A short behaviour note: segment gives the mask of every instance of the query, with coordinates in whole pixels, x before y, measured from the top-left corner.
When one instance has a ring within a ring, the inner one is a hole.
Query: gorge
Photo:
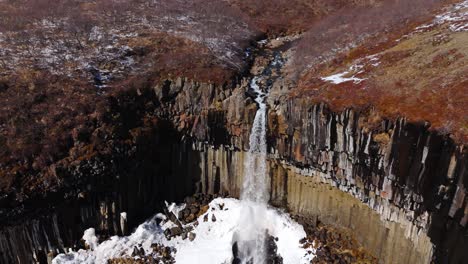
[[[111,258],[130,257],[124,261],[138,261],[131,257],[135,247],[147,254],[156,247],[172,247],[166,263],[189,263],[192,256],[201,256],[197,263],[221,259],[229,264],[253,258],[253,263],[276,263],[269,259],[270,244],[274,244],[284,263],[319,263],[321,249],[334,247],[321,242],[307,248],[309,229],[327,227],[340,228],[339,237],[349,233],[360,250],[341,253],[354,258],[362,257],[372,263],[465,263],[467,259],[468,187],[468,155],[466,147],[466,62],[468,37],[466,0],[434,10],[427,17],[419,14],[402,18],[405,28],[390,27],[379,43],[377,32],[363,32],[357,41],[341,31],[349,27],[334,26],[336,17],[345,20],[347,16],[333,9],[306,30],[280,33],[252,33],[229,20],[233,36],[242,35],[251,40],[245,44],[229,39],[226,43],[237,45],[229,58],[225,50],[219,53],[213,36],[202,38],[203,49],[186,40],[178,42],[164,35],[148,36],[149,27],[144,29],[137,46],[126,40],[127,51],[113,60],[113,64],[135,63],[136,74],[113,82],[93,73],[85,90],[97,97],[82,97],[96,104],[96,110],[81,110],[87,118],[71,125],[70,136],[63,140],[58,135],[69,133],[57,124],[63,120],[54,116],[59,133],[54,130],[42,133],[40,137],[51,137],[66,144],[65,151],[52,149],[60,155],[45,154],[47,162],[39,163],[42,152],[23,159],[1,159],[0,182],[0,263],[107,263]],[[155,77],[144,68],[159,63],[174,71]],[[386,10],[385,0],[382,5],[338,8],[342,11]],[[0,93],[11,98],[14,85],[0,79]],[[325,60],[304,67],[304,72],[297,78],[297,66],[310,58]],[[55,93],[48,91],[34,97],[34,104],[40,105]],[[52,82],[25,84],[24,89],[34,93],[43,85],[50,86]],[[165,57],[147,61],[152,53],[167,53],[176,58],[174,64]],[[194,24],[198,18],[190,13],[186,18],[177,18],[177,24]],[[227,59],[237,72],[231,76],[218,63]],[[31,106],[30,122],[47,123],[46,118],[35,116],[37,109]],[[163,234],[174,227],[180,227],[186,238]],[[334,48],[334,44],[349,38],[356,42],[348,47]],[[198,212],[186,222],[191,213],[182,213],[196,203]],[[11,116],[0,128],[22,123]],[[68,100],[54,98],[49,104],[67,105]],[[9,148],[7,155],[13,156],[14,149],[1,137],[0,142]],[[153,45],[181,46],[174,52]],[[101,67],[100,71],[110,75],[121,74]],[[179,219],[172,225],[167,220],[172,214]],[[52,150],[51,144],[44,144],[40,151]],[[347,38],[326,39],[336,33]],[[54,109],[48,107],[45,116],[52,116]],[[29,147],[19,135],[15,140]],[[226,1],[235,6],[245,7],[235,1]],[[273,222],[285,228],[272,229]],[[169,33],[187,30],[183,26]],[[343,259],[343,263],[357,262]],[[194,245],[204,250],[201,254]]]

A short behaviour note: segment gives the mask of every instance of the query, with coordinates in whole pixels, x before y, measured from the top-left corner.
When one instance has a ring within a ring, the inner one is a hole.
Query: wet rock
[[[190,214],[185,220],[188,224],[189,223],[196,219],[195,215],[194,214]]]
[[[190,207],[190,214],[196,215],[199,211],[199,208],[195,206],[191,206],[193,207]]]
[[[189,240],[192,241],[196,238],[196,234],[192,232],[191,231],[188,235]]]
[[[238,242],[237,241],[233,243],[232,247],[233,259],[232,264],[241,264],[242,262],[241,258],[240,260],[238,245]]]
[[[166,259],[168,259],[172,258],[171,253],[171,248],[169,247],[164,247],[162,251],[162,257]]]
[[[204,214],[208,211],[209,207],[209,205],[205,205],[201,207],[197,215],[197,217],[198,217]]]
[[[181,234],[182,234],[183,230],[183,229],[177,226],[178,227],[172,227],[170,230],[170,235],[173,236],[177,236]]]
[[[278,238],[276,238],[268,234],[267,233],[266,240],[266,250],[267,254],[266,258],[266,263],[277,264],[282,264],[283,262],[283,258],[278,254],[277,249],[278,249],[276,243],[278,240]]]

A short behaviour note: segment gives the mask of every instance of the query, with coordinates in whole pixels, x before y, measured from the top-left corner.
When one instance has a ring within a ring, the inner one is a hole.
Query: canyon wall
[[[362,244],[384,263],[460,263],[468,257],[464,249],[468,246],[467,235],[468,207],[465,195],[468,178],[466,169],[468,156],[463,146],[458,146],[449,138],[428,130],[425,124],[410,123],[403,119],[377,121],[371,110],[358,112],[350,109],[336,113],[322,104],[311,104],[304,98],[274,96],[270,98],[268,137],[271,183],[271,203],[322,222],[351,229]],[[36,258],[44,262],[49,251],[62,251],[74,245],[86,228],[95,227],[100,234],[124,234],[162,207],[164,201],[180,201],[186,195],[198,192],[238,195],[242,181],[243,159],[256,106],[247,94],[247,81],[241,81],[238,86],[202,84],[180,78],[162,83],[149,92],[138,92],[138,96],[159,106],[152,111],[160,118],[159,125],[135,137],[133,142],[125,147],[116,145],[110,153],[97,155],[59,171],[63,180],[57,191],[35,207],[43,209],[22,213],[22,220],[4,220],[5,225],[0,231],[0,261],[7,263],[11,262],[30,263]]]
[[[467,245],[468,202],[466,196],[468,154],[464,145],[458,145],[450,138],[429,129],[429,124],[408,122],[405,118],[387,120],[377,115],[372,109],[357,111],[352,109],[333,111],[323,104],[311,104],[308,99],[285,96],[284,86],[274,86],[269,99],[269,129],[268,141],[271,165],[270,170],[272,177],[272,204],[285,206],[294,212],[314,216],[326,223],[347,227],[355,231],[360,242],[369,249],[384,263],[427,263],[431,261],[438,263],[461,263],[468,257],[464,249]],[[192,126],[192,135],[200,141],[204,139],[213,147],[196,147],[197,152],[202,153],[202,190],[206,192],[226,192],[238,196],[242,173],[242,151],[246,150],[248,132],[256,110],[255,106],[244,92],[246,83],[238,89],[234,89],[228,98],[218,100],[223,109],[208,110],[206,123]]]

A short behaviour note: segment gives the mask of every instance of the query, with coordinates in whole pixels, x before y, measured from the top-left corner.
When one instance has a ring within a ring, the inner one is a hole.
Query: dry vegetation
[[[358,6],[341,9],[312,25],[297,44],[295,48],[296,51],[289,66],[291,73],[297,77],[305,72],[309,74],[325,62],[340,63],[341,55],[345,54],[350,50],[359,46],[364,43],[369,47],[376,46],[391,39],[394,35],[401,36],[406,31],[432,17],[432,12],[437,12],[446,1],[440,0],[416,0],[412,1],[382,1],[369,5]]]
[[[459,142],[468,142],[468,110],[466,106],[468,99],[468,31],[461,26],[468,24],[468,4],[463,8],[446,12],[454,18],[445,20],[440,17],[425,19],[426,24],[409,22],[401,28],[396,27],[393,31],[389,29],[385,36],[377,41],[366,42],[334,56],[322,63],[317,63],[304,72],[297,83],[301,88],[297,94],[308,94],[313,101],[325,101],[337,110],[352,106],[360,108],[375,107],[382,117],[393,118],[399,116],[407,117],[412,121],[428,121],[433,129],[450,134]],[[363,81],[347,81],[336,84],[321,78],[346,72],[344,78],[354,77]]]
[[[103,122],[103,117],[109,110],[109,101],[121,91],[137,86],[151,87],[162,78],[183,76],[207,82],[227,82],[247,65],[244,60],[244,50],[258,34],[244,20],[239,12],[216,0],[201,1],[105,0],[88,1],[74,0],[7,0],[0,3],[0,189],[10,189],[12,184],[25,185],[14,181],[19,176],[33,175],[67,156],[74,145],[86,138]]]

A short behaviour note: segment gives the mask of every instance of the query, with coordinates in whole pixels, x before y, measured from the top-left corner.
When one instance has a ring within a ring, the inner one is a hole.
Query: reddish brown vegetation
[[[70,154],[77,142],[86,143],[102,119],[110,110],[109,98],[120,97],[121,92],[134,88],[151,88],[162,79],[183,76],[200,81],[222,83],[227,82],[244,67],[243,50],[253,37],[253,33],[235,9],[229,10],[222,1],[161,1],[125,1],[103,0],[85,2],[62,0],[53,2],[46,0],[0,1],[0,189],[9,189],[21,175],[35,174]],[[96,86],[96,76],[90,69],[108,73],[110,78],[106,79],[106,87]],[[95,147],[83,148],[90,150],[77,155],[76,159],[93,155]],[[222,57],[229,52],[232,57]]]
[[[379,1],[371,5],[344,8],[338,11],[313,24],[300,40],[296,48],[297,52],[294,55],[289,71],[297,78],[307,69],[306,73],[310,74],[310,70],[321,65],[322,63],[331,61],[336,64],[341,63],[341,56],[345,55],[355,47],[358,47],[365,43],[367,49],[374,49],[379,46],[398,36],[399,37],[413,29],[415,25],[419,24],[432,18],[433,12],[440,12],[441,5],[450,1],[438,0],[418,0],[414,1]]]
[[[302,32],[306,31],[322,18],[339,10],[348,10],[348,8],[355,6],[364,6],[369,7],[385,0],[372,1],[370,0],[359,0],[355,1],[339,0],[324,1],[320,0],[277,0],[265,1],[257,0],[253,1],[231,0],[226,1],[237,7],[250,17],[255,25],[264,32],[273,37],[280,35]]]
[[[411,23],[406,27],[397,27],[394,31],[386,33],[386,37],[376,42],[368,41],[364,44],[352,49],[348,52],[333,57],[328,62],[316,65],[302,76],[298,82],[301,89],[297,91],[295,95],[308,94],[312,101],[328,103],[334,110],[341,110],[348,107],[361,108],[373,107],[382,118],[406,117],[411,121],[426,121],[431,124],[431,128],[447,134],[451,134],[459,142],[464,143],[468,142],[468,111],[466,107],[468,100],[468,70],[466,60],[466,45],[468,45],[468,34],[464,32],[454,33],[447,30],[447,26],[442,25],[429,28],[422,32],[412,33],[417,23]],[[322,81],[319,77],[329,76],[334,73],[347,71],[351,65],[360,64],[362,73],[349,73],[366,80],[359,83],[350,81],[337,84]],[[369,55],[374,55],[376,67],[369,60]],[[404,34],[409,34],[407,37],[400,39]]]
[[[11,185],[13,177],[22,170],[39,170],[49,165],[64,155],[73,143],[72,131],[88,126],[92,123],[94,118],[93,114],[101,103],[101,99],[96,96],[96,92],[93,86],[87,84],[52,76],[45,72],[33,72],[29,71],[20,72],[9,80],[2,83],[7,88],[0,93],[0,124],[0,141],[2,145],[0,152],[1,175],[2,187]],[[12,166],[17,169],[11,171]]]

